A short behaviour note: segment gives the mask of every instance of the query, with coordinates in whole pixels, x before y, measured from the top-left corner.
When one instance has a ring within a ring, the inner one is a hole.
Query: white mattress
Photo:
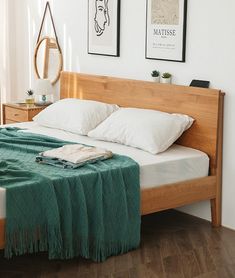
[[[82,136],[55,129],[52,129],[40,126],[33,122],[29,122],[27,123],[22,123],[11,125],[12,126],[16,126],[22,128],[26,128],[28,132],[36,133],[51,136],[68,141],[72,141],[105,148],[110,150],[114,153],[128,156],[135,160],[140,165],[140,180],[141,188],[149,188],[182,181],[197,178],[208,176],[209,163],[209,159],[207,155],[200,151],[175,144],[166,151],[160,154],[154,155],[138,149],[114,143],[99,141],[90,138],[86,136]],[[5,218],[5,189],[0,188],[0,219]]]

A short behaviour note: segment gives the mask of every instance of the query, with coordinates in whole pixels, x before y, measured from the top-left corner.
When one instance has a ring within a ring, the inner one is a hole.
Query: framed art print
[[[146,58],[151,59],[164,60],[180,62],[185,62],[186,33],[187,5],[187,0],[147,0],[147,4],[146,11],[147,9],[146,22]]]
[[[119,56],[119,48],[120,26],[120,0],[88,0],[88,53],[91,54],[103,55],[112,56]]]

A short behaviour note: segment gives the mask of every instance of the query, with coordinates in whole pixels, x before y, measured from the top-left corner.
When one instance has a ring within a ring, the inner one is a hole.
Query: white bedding
[[[135,160],[140,166],[140,180],[141,188],[149,188],[186,180],[208,176],[209,162],[209,157],[204,153],[194,149],[183,147],[175,144],[166,151],[160,154],[154,155],[138,149],[114,143],[99,141],[93,139],[86,136],[82,136],[70,133],[60,130],[43,127],[33,122],[14,124],[10,126],[16,126],[22,128],[26,128],[29,132],[41,134],[55,137],[59,139],[91,145],[104,148],[110,150],[114,153],[128,156]],[[5,218],[5,189],[0,188],[0,219]]]

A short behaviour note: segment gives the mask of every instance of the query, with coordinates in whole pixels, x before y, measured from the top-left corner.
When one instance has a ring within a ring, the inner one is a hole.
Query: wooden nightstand
[[[3,104],[3,124],[7,124],[23,122],[32,121],[32,118],[35,116],[40,112],[48,106],[25,105],[27,104],[14,104],[10,103],[8,104]]]

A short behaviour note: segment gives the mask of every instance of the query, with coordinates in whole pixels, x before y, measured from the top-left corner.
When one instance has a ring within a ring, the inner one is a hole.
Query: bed
[[[172,146],[169,150],[158,157],[158,161],[151,161],[151,155],[145,157],[140,149],[134,154],[130,147],[123,146],[120,150],[113,146],[117,153],[129,153],[130,156],[138,161],[138,156],[142,165],[142,179],[141,183],[146,186],[141,187],[141,210],[143,215],[181,206],[204,200],[210,200],[211,204],[211,213],[212,225],[216,227],[221,225],[221,200],[222,156],[223,114],[223,102],[224,94],[218,90],[171,85],[165,85],[149,82],[116,78],[89,75],[66,72],[62,72],[61,77],[61,98],[76,98],[94,100],[109,103],[115,103],[123,107],[133,107],[160,110],[166,112],[187,114],[193,117],[196,121],[192,127],[181,136],[176,145]],[[166,179],[169,177],[167,170],[158,181],[156,177],[149,178],[151,170],[160,171],[166,167],[160,162],[165,159],[171,162],[171,167],[175,172],[175,178]],[[4,208],[0,209],[0,248],[4,249],[4,232],[5,228]],[[31,132],[39,133],[49,135],[51,131],[47,128],[41,128],[31,123],[27,123],[28,127]],[[56,138],[67,139],[61,130]],[[188,173],[184,175],[178,169],[187,169]],[[71,141],[76,140],[72,136]],[[82,138],[76,138],[78,142]],[[0,203],[4,206],[4,200]],[[186,168],[181,167],[184,164]]]

